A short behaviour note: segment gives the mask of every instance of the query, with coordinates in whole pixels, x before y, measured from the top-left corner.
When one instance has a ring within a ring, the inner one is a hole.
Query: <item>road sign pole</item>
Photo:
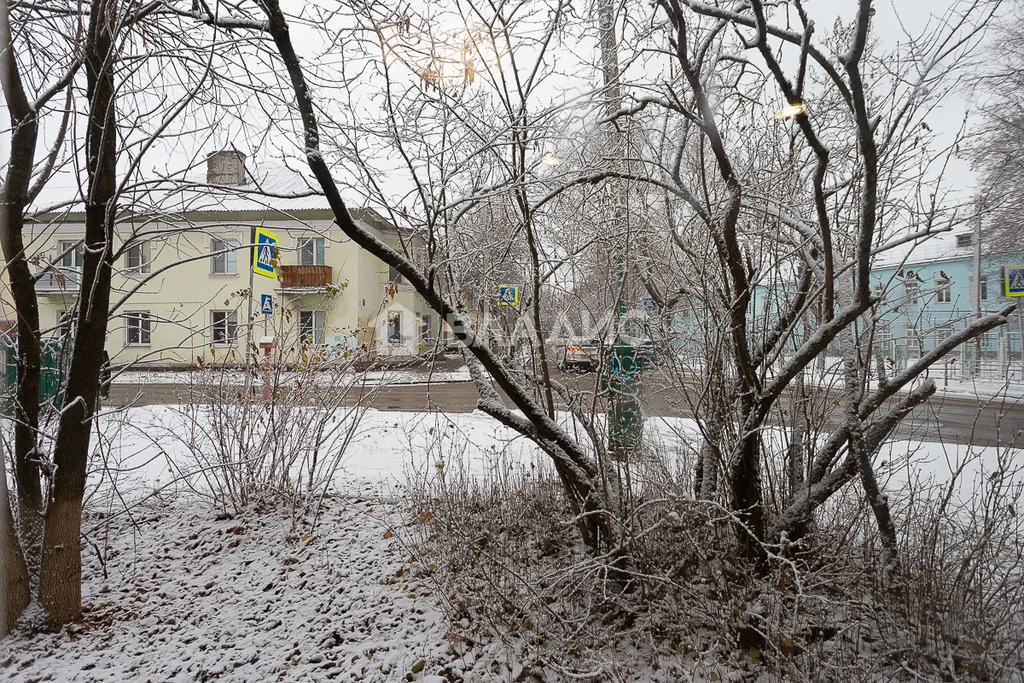
[[[247,332],[245,358],[245,363],[247,371],[249,370],[251,357],[253,314],[254,284],[254,270],[251,266],[249,269],[249,292],[248,303]],[[250,256],[249,263],[252,264],[256,239],[256,227],[250,227]]]

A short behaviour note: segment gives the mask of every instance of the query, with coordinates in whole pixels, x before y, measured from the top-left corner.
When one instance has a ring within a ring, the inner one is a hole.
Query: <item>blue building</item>
[[[875,292],[884,298],[878,308],[879,321],[875,334],[877,344],[881,344],[885,352],[898,366],[929,351],[953,332],[965,328],[974,318],[976,309],[982,313],[995,312],[1016,301],[1024,303],[1024,297],[1010,297],[1007,288],[1007,277],[1010,267],[1024,265],[1024,252],[997,252],[981,247],[979,287],[974,285],[974,232],[962,232],[934,237],[915,246],[882,256],[873,269]],[[957,375],[969,375],[968,368],[980,369],[983,375],[992,379],[1019,378],[1024,370],[1021,353],[1022,316],[1019,310],[1010,318],[1010,324],[988,332],[976,343],[961,347],[949,361]],[[975,353],[980,353],[980,362],[971,362]]]
[[[1024,252],[1004,252],[981,247],[979,288],[974,287],[974,232],[945,233],[880,254],[873,265],[872,278],[875,293],[881,300],[873,312],[877,317],[872,344],[888,359],[893,370],[905,369],[907,363],[930,351],[950,335],[968,326],[976,317],[975,296],[979,297],[977,313],[994,313],[1017,301],[1024,307],[1024,297],[1009,297],[1006,286],[1008,268],[1024,265]],[[1024,358],[1020,341],[1024,336],[1024,312],[1019,310],[1010,316],[1009,324],[991,330],[975,342],[962,345],[931,370],[948,380],[979,379],[1024,381]],[[773,282],[758,284],[753,291],[748,319],[749,333],[754,343],[770,332],[778,320],[779,309],[795,295],[795,275],[789,271],[775,275]],[[709,340],[704,336],[708,322],[699,305],[682,308],[673,315],[674,348],[680,357],[696,364],[702,363]],[[822,358],[822,372],[835,369],[840,361],[840,344],[837,339]],[[788,346],[802,342],[800,329]],[[722,334],[721,324],[710,332],[713,337]]]

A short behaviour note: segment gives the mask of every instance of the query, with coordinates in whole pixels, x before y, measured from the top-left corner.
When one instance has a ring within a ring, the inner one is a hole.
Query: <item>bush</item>
[[[697,501],[690,496],[691,470],[664,466],[676,454],[654,450],[630,470],[633,497],[623,515],[633,559],[630,583],[623,589],[607,557],[590,556],[573,531],[576,519],[563,501],[557,481],[545,471],[517,466],[500,451],[491,454],[492,472],[471,477],[459,455],[468,444],[438,438],[430,446],[442,468],[413,474],[414,552],[444,595],[454,639],[470,644],[484,640],[482,633],[499,636],[530,667],[575,680],[681,680],[692,676],[724,681],[739,670],[789,680],[1020,680],[1024,632],[1021,527],[1015,510],[1023,491],[1007,465],[953,511],[950,486],[906,485],[891,495],[901,522],[903,570],[896,582],[884,582],[870,509],[855,497],[838,498],[816,522],[804,550],[773,546],[770,572],[761,576],[741,558],[729,513],[712,501]]]

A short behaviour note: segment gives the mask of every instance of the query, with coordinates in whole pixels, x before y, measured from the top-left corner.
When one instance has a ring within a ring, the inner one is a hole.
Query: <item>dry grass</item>
[[[897,581],[883,585],[870,515],[853,496],[831,508],[813,528],[810,548],[798,556],[777,547],[769,574],[761,576],[739,558],[728,515],[713,502],[692,500],[686,492],[687,473],[672,478],[662,470],[633,473],[635,495],[624,518],[633,560],[633,582],[626,592],[608,578],[608,561],[588,554],[580,542],[556,481],[532,471],[475,479],[449,468],[443,475],[409,487],[420,493],[413,508],[420,523],[410,543],[439,584],[455,637],[471,642],[483,633],[504,639],[528,665],[566,680],[663,680],[708,679],[842,681],[911,680],[1023,680],[1024,627],[1021,528],[1011,503],[1020,497],[1020,487],[987,491],[977,506],[952,512],[938,491],[916,491],[911,505],[901,501],[903,571]]]

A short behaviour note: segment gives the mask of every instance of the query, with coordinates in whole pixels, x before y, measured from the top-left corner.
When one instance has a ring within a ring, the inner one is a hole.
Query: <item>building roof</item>
[[[328,201],[313,178],[282,165],[276,164],[262,164],[257,169],[246,168],[246,184],[218,186],[207,184],[205,167],[196,168],[181,177],[162,182],[152,189],[150,202],[161,213],[185,214],[199,212],[261,213],[269,211],[287,214],[312,211],[331,211]]]
[[[958,260],[971,260],[974,254],[973,231],[959,230],[960,231],[939,233],[919,240],[902,245],[879,255],[873,263],[874,268],[881,269],[915,265],[921,265]],[[1019,257],[1024,250],[1010,251],[999,245],[986,243],[984,232],[981,245],[983,257]],[[970,233],[972,240],[971,244],[964,246],[957,246],[957,237]]]
[[[972,258],[974,253],[973,240],[973,232],[961,230],[956,232],[947,232],[935,234],[894,248],[878,256],[874,263],[874,268],[887,268],[900,267],[904,265],[919,265],[946,261],[968,259]],[[972,243],[967,246],[957,246],[957,237],[969,233],[972,237]]]
[[[122,198],[122,205],[131,206],[131,214],[140,215],[178,217],[192,221],[259,220],[315,219],[333,220],[333,212],[319,185],[308,171],[304,173],[277,163],[264,163],[256,168],[246,167],[246,183],[238,185],[212,185],[207,183],[206,163],[201,163],[179,175],[153,182]],[[80,200],[59,210],[35,215],[37,221],[84,222],[84,205]],[[389,221],[372,208],[349,206],[352,217],[380,230],[398,230]]]

